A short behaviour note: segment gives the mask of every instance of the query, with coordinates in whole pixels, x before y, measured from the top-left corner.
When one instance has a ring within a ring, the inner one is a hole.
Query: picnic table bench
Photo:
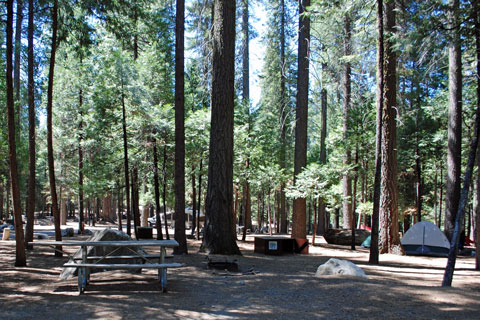
[[[64,268],[78,268],[78,291],[83,294],[90,278],[90,269],[140,269],[144,268],[157,269],[162,292],[166,292],[167,280],[167,269],[182,267],[180,263],[165,263],[165,258],[169,257],[166,253],[166,248],[172,248],[178,246],[178,242],[174,240],[155,240],[111,241],[77,241],[70,240],[66,241],[38,241],[30,242],[31,245],[43,245],[50,246],[59,251],[58,246],[77,246],[81,247],[81,258],[75,258],[71,257],[70,261],[63,265]],[[87,251],[88,247],[113,247],[114,249],[104,255],[88,256]],[[160,254],[145,254],[138,250],[138,247],[160,247]],[[113,259],[141,259],[143,263],[104,263]],[[115,252],[121,248],[127,248],[133,255],[115,255]],[[154,259],[158,259],[157,263]]]

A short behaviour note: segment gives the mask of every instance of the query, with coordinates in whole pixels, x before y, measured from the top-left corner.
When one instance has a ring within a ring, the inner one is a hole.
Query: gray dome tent
[[[401,239],[401,243],[406,254],[409,255],[419,255],[442,256],[448,256],[450,245],[449,241],[441,230],[433,223],[425,221],[422,221],[417,223],[409,229]]]

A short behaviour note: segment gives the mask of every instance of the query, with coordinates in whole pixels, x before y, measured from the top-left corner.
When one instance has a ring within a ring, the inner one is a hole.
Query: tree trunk
[[[241,254],[236,242],[235,230],[232,226],[233,180],[233,133],[234,101],[235,19],[236,4],[234,0],[215,0],[214,7],[213,46],[213,66],[211,120],[210,149],[206,209],[206,225],[204,229],[204,236],[201,249],[213,254]]]
[[[158,165],[157,142],[155,138],[153,145],[153,160],[154,178],[154,182],[155,204],[155,210],[156,224],[157,236],[157,240],[163,240],[163,236],[162,229],[160,214],[161,207],[160,206],[160,192],[159,188]]]
[[[197,239],[200,239],[200,221],[201,201],[201,197],[202,183],[202,179],[203,159],[203,154],[201,154],[200,157],[199,175],[198,180],[198,207],[197,226]]]
[[[185,230],[185,130],[184,126],[185,110],[184,81],[184,44],[185,22],[185,0],[176,0],[176,25],[175,32],[176,36],[175,53],[175,239],[180,245],[174,248],[174,253],[179,254],[188,254]]]
[[[441,164],[440,169],[440,197],[439,202],[438,227],[441,228],[442,217],[442,213],[443,195],[443,167]]]
[[[165,143],[163,150],[163,160],[162,169],[163,179],[162,184],[163,188],[162,192],[162,196],[164,211],[164,220],[165,230],[166,240],[170,240],[168,228],[167,214],[166,197],[166,192],[167,174],[166,170],[167,154],[167,144]]]
[[[80,234],[84,234],[84,225],[85,221],[84,216],[84,196],[83,173],[83,148],[82,144],[83,138],[83,114],[82,110],[83,100],[83,93],[80,87],[79,94],[79,116],[78,133],[79,131],[78,138],[78,177],[79,199],[79,220],[78,218],[79,224],[78,229]]]
[[[433,198],[434,208],[434,222],[437,227],[438,225],[438,169],[437,164],[435,161],[435,166],[434,185],[434,194]]]
[[[308,46],[310,41],[310,20],[308,16],[302,15],[310,4],[310,0],[302,0],[300,3],[298,54],[297,98],[296,113],[295,142],[294,161],[294,184],[297,177],[306,165],[307,141],[308,109],[309,66]],[[292,237],[297,238],[306,239],[306,198],[298,198],[294,200],[293,213],[293,218]]]
[[[393,39],[389,38],[384,44],[385,48],[384,56],[385,62],[385,66],[384,101],[382,119],[382,170],[380,207],[379,238],[380,253],[392,253],[398,248],[400,248],[400,241],[398,233],[398,199],[397,176],[397,155],[396,118],[397,114],[396,91],[396,54],[393,48]],[[395,1],[388,1],[385,6],[386,10],[385,15],[385,31],[391,35],[395,32]]]
[[[138,168],[134,163],[133,167],[131,175],[132,175],[131,180],[132,180],[131,189],[131,194],[132,212],[133,216],[134,230],[135,238],[138,239],[138,230],[137,230],[140,225],[139,199],[139,195],[138,174]]]
[[[17,117],[16,121],[17,139],[17,143],[20,144],[21,118],[21,113],[22,105],[20,100],[21,98],[20,91],[20,87],[21,55],[21,49],[22,45],[21,42],[22,32],[23,10],[23,5],[22,0],[17,0],[16,13],[15,43],[14,62],[14,78],[15,102],[17,105]]]
[[[280,77],[280,124],[281,130],[280,153],[280,165],[282,170],[285,170],[287,166],[286,159],[287,140],[286,137],[287,129],[286,124],[288,112],[287,113],[286,82],[285,43],[285,0],[280,0],[279,9],[280,7],[280,62],[282,71]],[[282,181],[280,188],[280,205],[279,209],[280,223],[280,232],[286,234],[288,231],[288,220],[286,210],[286,200],[285,189],[286,185]]]
[[[61,195],[60,198],[60,221],[61,225],[67,225],[67,199],[65,198]]]
[[[191,176],[192,188],[192,216],[191,231],[191,235],[195,237],[197,214],[196,216],[197,207],[196,194],[197,190],[196,187],[196,182],[195,167],[196,166],[192,165],[192,172]]]
[[[477,207],[475,211],[475,243],[476,253],[475,262],[476,260],[475,269],[480,270],[480,208],[480,149],[477,145],[477,165],[478,169],[477,174],[477,186],[476,190],[477,194]],[[475,28],[474,35],[475,33],[476,50],[477,92],[477,111],[480,110],[480,17],[478,16],[478,12],[480,8],[480,4],[479,1],[475,1],[473,9],[473,16],[475,23]],[[478,111],[477,112],[477,117],[479,116]]]
[[[462,223],[466,206],[468,201],[468,194],[473,174],[473,170],[478,147],[478,141],[480,137],[480,78],[477,76],[477,107],[475,121],[474,134],[471,143],[469,156],[464,178],[464,182],[458,207],[455,217],[455,222],[451,240],[447,264],[444,275],[442,286],[446,286],[450,287],[453,279],[453,274],[457,257],[460,234],[462,231]],[[476,49],[477,75],[480,74],[480,23],[477,15],[480,8],[478,2],[473,3],[474,7],[473,13],[475,24]]]
[[[317,231],[318,224],[317,223],[317,200],[315,199],[313,199],[313,212],[314,210],[313,225],[312,241],[312,245],[316,244],[315,243],[315,239]]]
[[[36,179],[35,175],[36,171],[36,142],[35,129],[36,121],[35,112],[34,63],[34,45],[33,41],[34,31],[34,15],[33,0],[29,0],[28,23],[28,103],[29,139],[29,167],[28,186],[26,208],[26,216],[27,218],[25,230],[25,243],[33,241],[34,231],[35,194],[35,189]],[[0,194],[0,219],[2,219],[1,211],[3,208],[2,198],[4,194]],[[27,246],[27,249],[32,249],[32,246]]]
[[[381,152],[382,140],[382,125],[384,96],[384,39],[383,35],[384,31],[383,10],[383,0],[377,0],[377,82],[377,89],[376,93],[377,97],[376,107],[377,111],[376,118],[376,140],[375,163],[374,188],[372,219],[371,242],[369,260],[369,264],[379,264],[379,249],[378,245],[379,229],[379,216],[380,202],[381,180],[381,170],[382,156]]]
[[[347,142],[349,137],[349,112],[351,100],[351,65],[348,58],[344,64],[344,85],[343,89],[344,93],[343,102],[343,137],[345,142]],[[352,214],[352,191],[351,178],[347,169],[343,176],[343,224],[345,229],[351,229],[353,224],[354,224]],[[347,57],[351,55],[351,19],[348,13],[346,13],[344,19],[344,57]],[[344,166],[347,167],[351,164],[351,153],[348,145],[346,145],[343,162]]]
[[[321,91],[321,126],[320,149],[320,161],[321,165],[326,164],[327,160],[326,153],[326,146],[327,122],[327,91],[323,88]],[[326,231],[328,229],[328,225],[326,225],[325,207],[325,203],[322,197],[319,197],[318,202],[318,220],[317,235],[323,235]]]
[[[118,212],[117,216],[118,220],[118,230],[123,231],[122,221],[123,209],[122,211],[123,203],[123,197],[122,195],[120,185],[120,183],[117,179],[118,192],[117,196],[118,206],[117,212]]]
[[[448,142],[447,165],[447,173],[445,205],[446,204],[444,231],[447,238],[451,241],[455,222],[455,217],[458,207],[460,196],[461,180],[460,182],[461,164],[462,109],[462,77],[461,46],[458,11],[459,9],[459,0],[450,0],[451,9],[449,13],[449,23],[451,30],[451,40],[449,44],[449,100],[448,123]]]
[[[267,207],[268,225],[269,235],[272,236],[272,222],[271,205],[271,201],[270,196],[271,192],[269,189],[267,193],[268,194],[267,199]]]
[[[52,39],[50,63],[48,80],[47,101],[47,142],[48,164],[49,173],[50,189],[52,204],[52,212],[54,217],[55,231],[55,237],[56,241],[61,241],[62,237],[61,235],[59,209],[56,188],[54,165],[53,142],[53,136],[52,121],[53,115],[52,111],[53,101],[53,85],[54,77],[55,59],[57,43],[57,32],[58,22],[57,18],[58,10],[58,1],[55,0],[52,11]],[[61,246],[59,246],[55,252],[55,256],[60,257],[62,256],[61,251]]]
[[[0,182],[0,220],[4,220],[4,195],[5,197],[4,187],[1,181]],[[32,237],[33,239],[33,234]],[[28,217],[27,218],[28,220]]]
[[[243,7],[242,18],[243,50],[242,59],[242,97],[243,105],[246,109],[248,126],[248,135],[250,135],[250,109],[249,86],[249,39],[250,35],[249,30],[249,0],[242,0]],[[242,240],[246,241],[246,230],[252,228],[251,215],[250,190],[250,184],[248,180],[248,173],[246,180],[243,184],[243,192],[244,226]],[[250,159],[247,157],[245,164],[245,168],[247,172],[250,170]],[[250,146],[249,141],[247,146]]]
[[[417,181],[416,182],[416,202],[417,220],[419,223],[422,219],[421,215],[423,202],[423,196],[422,194],[423,190],[421,170],[421,159],[420,150],[418,146],[419,141],[417,136],[416,157],[416,166],[415,164],[416,177]]]
[[[354,162],[355,166],[354,170],[355,174],[353,182],[353,186],[352,207],[352,225],[351,223],[352,237],[351,250],[356,250],[356,241],[355,237],[356,221],[356,213],[355,215],[357,203],[356,199],[357,189],[358,176],[359,166],[358,164],[359,160],[359,150],[358,141],[356,144],[355,157],[355,158]]]
[[[127,234],[131,236],[131,226],[130,203],[130,189],[129,170],[128,151],[127,132],[125,103],[123,75],[122,74],[121,85],[121,89],[122,117],[123,144],[124,150],[124,168],[125,184],[126,206],[127,230]]]
[[[7,0],[7,7],[6,54],[7,66],[6,64],[7,106],[8,136],[8,147],[10,167],[10,173],[12,190],[12,194],[14,214],[14,222],[16,238],[16,255],[15,266],[21,267],[26,266],[26,257],[23,226],[22,221],[20,198],[16,150],[15,133],[15,115],[13,91],[12,67],[13,39],[13,0]]]

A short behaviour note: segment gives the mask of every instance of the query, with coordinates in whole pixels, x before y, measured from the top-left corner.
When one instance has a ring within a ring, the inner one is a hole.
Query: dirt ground
[[[345,247],[323,244],[311,247],[308,255],[291,255],[273,256],[254,253],[253,238],[244,243],[239,242],[243,256],[209,256],[215,261],[236,260],[242,272],[236,273],[207,269],[207,254],[198,252],[199,241],[188,239],[189,255],[175,256],[172,261],[183,263],[185,267],[168,270],[168,292],[161,293],[155,270],[145,270],[140,274],[132,274],[125,271],[113,271],[93,274],[85,295],[78,295],[77,279],[59,280],[61,266],[68,258],[55,258],[51,248],[39,246],[28,252],[28,266],[21,268],[14,267],[15,247],[14,241],[0,241],[0,319],[323,319],[480,319],[480,272],[474,270],[475,263],[473,257],[458,257],[452,288],[440,287],[447,258],[418,257],[382,255],[380,266],[368,265],[368,250],[362,247],[353,252]],[[335,276],[315,278],[314,274],[318,266],[331,257],[350,260],[362,268],[368,274],[368,279]]]

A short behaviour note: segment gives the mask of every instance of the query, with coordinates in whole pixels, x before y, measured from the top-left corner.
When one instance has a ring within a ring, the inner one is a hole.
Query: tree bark
[[[197,226],[197,239],[200,239],[200,221],[201,203],[201,199],[202,183],[202,179],[203,159],[203,154],[201,154],[200,157],[199,175],[198,180],[198,207]]]
[[[422,178],[421,169],[421,159],[420,150],[418,146],[419,141],[417,136],[416,157],[416,163],[415,167],[417,183],[416,181],[416,198],[417,222],[420,222],[422,220],[421,211],[422,213],[423,198],[423,194],[422,196],[423,190]]]
[[[480,170],[477,169],[477,175],[475,183],[475,197],[474,220],[474,234],[475,246],[476,252],[480,252]],[[475,254],[475,269],[480,271],[480,254]],[[476,164],[477,168],[480,168],[480,147],[477,146],[477,151]]]
[[[191,236],[195,236],[196,226],[197,214],[196,216],[197,206],[196,195],[197,191],[196,186],[196,182],[195,167],[196,166],[192,165],[192,172],[191,176],[192,188],[192,215],[191,232]]]
[[[400,248],[400,241],[398,233],[398,199],[397,176],[397,155],[396,118],[397,114],[396,91],[396,54],[393,48],[394,44],[394,39],[390,36],[384,44],[384,62],[385,66],[384,101],[382,119],[382,170],[380,208],[380,216],[379,227],[380,225],[379,239],[380,253],[392,253],[398,248]],[[385,31],[389,34],[395,33],[395,1],[387,1],[385,8]]]
[[[79,216],[79,220],[78,233],[83,234],[84,232],[84,226],[85,222],[84,213],[84,188],[83,165],[83,148],[82,144],[83,138],[83,113],[82,109],[83,103],[83,92],[80,87],[79,94],[79,111],[78,134],[78,171],[79,205],[78,204],[79,210],[78,214]],[[121,216],[119,219],[121,220]]]
[[[157,140],[155,139],[153,143],[153,156],[154,182],[155,204],[156,230],[157,228],[157,240],[163,240],[162,223],[161,225],[160,210],[161,210],[160,203],[159,177],[158,176],[158,163],[157,144]]]
[[[131,236],[131,226],[130,203],[130,187],[129,172],[128,149],[128,144],[126,118],[126,112],[124,90],[124,85],[123,76],[122,74],[121,85],[121,89],[122,117],[123,144],[124,150],[124,168],[125,184],[126,206],[127,230],[127,234]]]
[[[242,67],[242,95],[243,105],[246,109],[248,126],[248,134],[250,137],[250,108],[249,85],[249,36],[250,38],[249,29],[249,0],[243,0],[242,25],[243,42]],[[242,238],[242,242],[246,240],[246,230],[252,228],[251,215],[250,190],[249,176],[248,173],[246,179],[243,184],[244,218],[244,226]],[[250,169],[250,159],[247,157],[245,164],[245,169],[247,173]],[[250,146],[249,141],[247,146]]]
[[[453,279],[453,275],[458,251],[459,238],[462,231],[462,223],[464,216],[465,210],[468,200],[468,194],[473,174],[473,169],[475,162],[475,157],[477,153],[478,145],[478,141],[480,137],[480,102],[478,98],[480,98],[480,80],[477,76],[477,107],[475,121],[474,134],[471,143],[469,156],[464,178],[464,182],[458,207],[455,217],[455,221],[450,247],[447,264],[444,275],[442,286],[446,286],[450,287]],[[480,74],[480,30],[480,24],[478,21],[477,13],[479,9],[478,1],[474,3],[475,30],[475,34],[477,50],[477,74]]]
[[[461,45],[458,14],[459,6],[459,0],[450,0],[449,4],[451,7],[449,14],[449,24],[451,29],[451,40],[449,44],[449,91],[448,126],[448,142],[447,165],[447,174],[445,204],[445,216],[444,231],[447,238],[451,241],[453,233],[455,221],[455,217],[458,207],[460,196],[461,180],[460,182],[461,164],[462,109],[462,78]]]
[[[0,220],[4,220],[4,200],[5,192],[4,187],[1,181],[0,183]]]
[[[321,91],[321,125],[320,148],[320,163],[323,165],[327,163],[326,150],[326,146],[327,122],[327,91],[323,88]],[[317,235],[323,235],[326,231],[328,229],[328,225],[326,223],[325,210],[326,212],[325,203],[322,197],[319,197],[318,202],[318,220]]]
[[[33,41],[34,31],[34,15],[33,0],[29,0],[28,23],[28,107],[29,135],[29,167],[28,186],[26,208],[26,216],[27,218],[25,230],[25,243],[33,241],[34,231],[35,194],[35,187],[36,181],[35,177],[36,169],[36,151],[35,120],[35,99],[34,92],[35,94],[34,81],[34,45]],[[31,249],[34,247],[26,245],[26,249]],[[0,213],[0,220],[2,215]],[[2,207],[1,202],[0,207]]]
[[[134,163],[133,167],[131,175],[132,175],[131,180],[132,181],[131,186],[131,194],[132,212],[133,216],[134,230],[135,238],[138,239],[138,228],[140,225],[139,199],[139,195],[138,174],[138,168]]]
[[[475,262],[476,260],[475,269],[480,271],[480,254],[478,254],[480,251],[480,149],[477,145],[477,185],[476,189],[477,197],[477,206],[475,212],[475,243],[476,253]],[[473,5],[473,16],[475,24],[475,31],[474,31],[476,46],[476,65],[477,81],[477,111],[480,110],[480,18],[478,12],[480,9],[480,1],[475,1]],[[478,111],[477,112],[477,117],[479,116]]]
[[[297,90],[296,118],[295,137],[294,166],[294,184],[297,177],[306,165],[307,141],[308,107],[309,68],[309,62],[308,47],[310,39],[310,20],[308,16],[302,15],[310,4],[310,0],[301,0],[300,7],[298,53],[298,67]],[[306,198],[298,198],[294,199],[293,212],[293,218],[292,237],[297,238],[306,239]]]
[[[286,140],[287,126],[286,128],[287,114],[286,81],[286,74],[285,69],[286,65],[285,60],[285,20],[285,0],[280,0],[279,9],[280,7],[280,62],[281,66],[280,85],[280,125],[281,129],[280,154],[280,165],[282,170],[285,170],[287,166],[286,160],[287,138]],[[285,189],[286,185],[282,181],[280,188],[280,205],[279,209],[280,223],[280,232],[286,234],[288,231],[288,222],[286,210],[286,200]]]
[[[163,188],[162,192],[162,196],[164,211],[164,222],[166,239],[170,241],[170,238],[168,228],[167,214],[166,197],[166,190],[167,174],[166,170],[167,154],[167,144],[165,143],[163,150],[163,160],[162,169],[163,179],[162,184]]]
[[[20,143],[21,117],[21,111],[22,107],[21,102],[20,87],[21,55],[21,42],[22,32],[23,10],[23,0],[17,0],[16,13],[15,41],[14,64],[14,79],[15,101],[17,109],[16,129],[17,139],[17,143]]]
[[[349,112],[351,100],[351,65],[347,57],[344,65],[343,102],[343,134],[344,142],[348,142],[349,132]],[[348,170],[346,170],[343,176],[343,221],[345,229],[351,229],[353,224],[354,224],[352,216],[352,185],[350,176]],[[351,56],[351,18],[347,12],[344,17],[344,57]],[[348,145],[346,145],[343,163],[347,168],[351,162],[351,153]]]
[[[6,46],[6,62],[7,110],[8,132],[8,147],[10,167],[10,171],[12,195],[14,214],[14,223],[16,238],[16,255],[15,266],[21,267],[26,266],[26,257],[21,210],[20,197],[17,162],[15,132],[15,110],[13,92],[13,82],[12,75],[13,63],[12,59],[13,47],[13,0],[7,0],[7,7]]]
[[[379,249],[378,245],[379,227],[380,192],[381,190],[381,164],[382,155],[381,151],[382,145],[382,122],[383,114],[384,92],[384,39],[383,35],[384,31],[383,0],[377,0],[377,76],[376,107],[377,111],[376,118],[376,140],[375,163],[374,188],[371,237],[371,242],[369,260],[370,264],[379,264]]]
[[[55,237],[56,241],[61,241],[60,217],[57,196],[54,164],[53,143],[53,136],[52,121],[53,115],[52,111],[53,101],[53,88],[54,76],[55,60],[57,44],[58,12],[58,1],[55,0],[52,11],[52,39],[50,63],[48,79],[47,102],[47,143],[48,163],[50,187],[52,206],[52,212],[54,217],[55,233]],[[61,257],[62,255],[61,250],[61,246],[58,246],[54,256]]]
[[[188,254],[185,230],[185,130],[184,126],[185,110],[184,81],[184,44],[185,22],[185,0],[176,0],[176,27],[175,31],[176,35],[175,54],[175,239],[180,245],[174,248],[174,253],[179,254]]]
[[[206,210],[206,225],[204,229],[204,236],[201,249],[213,254],[240,254],[232,221],[233,183],[233,152],[234,86],[235,36],[235,17],[236,5],[235,0],[215,0],[214,7],[213,46],[213,65],[210,148]]]

